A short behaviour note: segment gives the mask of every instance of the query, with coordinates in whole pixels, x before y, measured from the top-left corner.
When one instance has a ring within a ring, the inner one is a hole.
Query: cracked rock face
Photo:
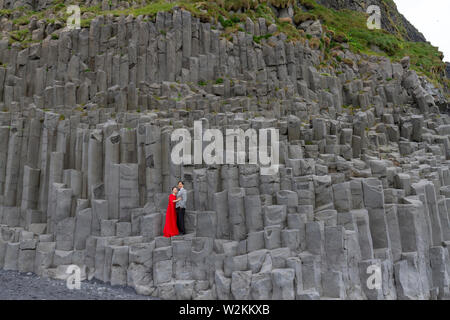
[[[397,64],[383,58],[356,55],[344,49],[337,54],[348,62],[319,68],[322,53],[301,42],[287,42],[283,33],[254,43],[253,37],[269,33],[265,21],[247,21],[245,31],[223,39],[216,27],[191,16],[187,11],[175,9],[172,13],[158,13],[155,21],[111,16],[94,18],[89,28],[61,32],[58,39],[47,38],[25,49],[0,41],[0,141],[0,268],[58,278],[71,263],[82,267],[84,277],[122,286],[132,286],[138,293],[166,299],[449,299],[450,191],[450,119],[434,87],[410,69],[408,57]],[[280,170],[270,175],[262,175],[259,164],[175,164],[171,156],[173,130],[183,128],[192,135],[195,121],[201,121],[202,127],[221,130],[275,128],[279,130]],[[185,218],[186,236],[162,237],[169,190],[180,180],[184,180],[188,198]]]

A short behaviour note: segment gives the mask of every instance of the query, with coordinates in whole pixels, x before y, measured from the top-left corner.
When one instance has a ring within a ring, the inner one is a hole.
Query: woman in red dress
[[[177,221],[176,210],[175,208],[176,204],[179,200],[176,199],[176,195],[178,191],[177,187],[173,187],[172,192],[169,197],[169,201],[166,213],[166,217],[165,224],[163,232],[164,237],[170,237],[178,235],[179,233],[177,226]]]

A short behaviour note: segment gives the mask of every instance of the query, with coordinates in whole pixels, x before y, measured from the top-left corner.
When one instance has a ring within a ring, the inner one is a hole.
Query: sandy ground
[[[80,290],[71,290],[67,288],[65,281],[39,277],[31,273],[21,273],[13,271],[6,271],[0,270],[0,300],[153,300],[153,298],[136,294],[135,289],[128,287],[113,287],[107,284],[97,281],[82,281]]]

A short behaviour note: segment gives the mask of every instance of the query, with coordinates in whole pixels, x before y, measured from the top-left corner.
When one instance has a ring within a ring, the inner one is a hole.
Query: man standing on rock
[[[178,182],[178,186],[179,192],[178,190],[177,198],[181,200],[176,203],[177,223],[177,224],[180,235],[185,235],[184,218],[185,213],[187,198],[187,192],[184,188],[184,183],[181,181]]]

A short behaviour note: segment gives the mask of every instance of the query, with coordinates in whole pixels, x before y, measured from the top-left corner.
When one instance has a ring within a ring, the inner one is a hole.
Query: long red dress
[[[178,235],[179,233],[177,226],[177,218],[176,213],[175,204],[172,200],[176,200],[176,196],[172,194],[170,194],[169,199],[168,207],[167,207],[165,224],[163,232],[164,237],[170,237]]]

